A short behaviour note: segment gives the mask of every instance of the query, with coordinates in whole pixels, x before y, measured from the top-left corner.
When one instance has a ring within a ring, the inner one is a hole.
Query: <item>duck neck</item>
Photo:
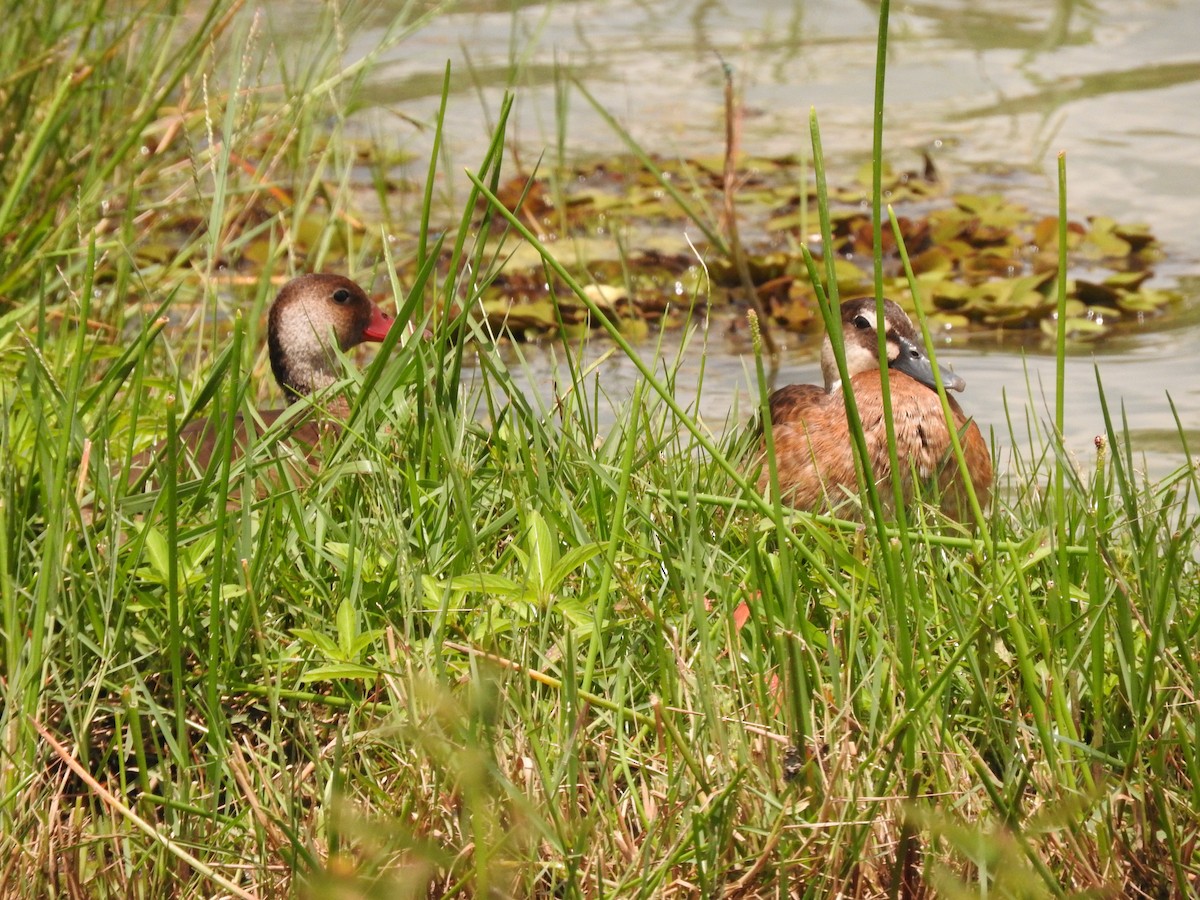
[[[826,394],[832,394],[838,392],[842,385],[840,374],[835,356],[830,342],[826,341],[822,349],[821,366]]]
[[[332,384],[337,380],[338,372],[332,350],[321,341],[315,340],[301,344],[289,342],[286,350],[276,335],[272,334],[269,340],[269,353],[272,370],[277,382],[289,400],[295,400],[318,391]]]
[[[331,324],[309,314],[305,306],[295,303],[284,305],[276,304],[271,313],[268,334],[268,346],[272,370],[277,382],[290,401],[326,388],[338,379],[340,370],[334,345],[336,341]]]
[[[338,371],[330,367],[326,361],[314,366],[310,361],[297,362],[292,354],[283,354],[273,341],[270,346],[272,369],[277,381],[289,402],[313,395],[335,383],[338,377]],[[349,402],[339,393],[320,398],[319,407],[322,417],[334,420],[348,419],[350,412]]]

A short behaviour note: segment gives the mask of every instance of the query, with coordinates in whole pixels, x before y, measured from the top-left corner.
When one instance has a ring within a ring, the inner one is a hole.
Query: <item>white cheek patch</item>
[[[313,359],[330,355],[329,341],[321,332],[321,324],[307,316],[301,307],[290,311],[284,316],[282,332],[287,336],[283,342],[298,358]],[[323,326],[328,330],[328,325]]]
[[[889,363],[893,362],[899,357],[901,350],[898,342],[890,335],[888,335],[886,343],[886,350]]]
[[[877,349],[872,335],[869,347],[861,343],[846,343],[845,352],[847,369],[851,376],[866,371],[879,368]]]
[[[285,347],[288,368],[298,382],[306,383],[311,390],[333,382],[337,377],[337,357],[333,347],[332,331],[329,323],[316,320],[309,316],[303,306],[298,305],[284,310],[279,323],[279,339],[281,346]]]

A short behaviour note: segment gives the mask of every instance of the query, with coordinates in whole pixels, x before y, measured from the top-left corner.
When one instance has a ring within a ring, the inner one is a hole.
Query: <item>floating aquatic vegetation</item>
[[[552,178],[515,179],[504,187],[500,197],[543,234],[545,244],[583,283],[621,290],[622,302],[612,307],[615,315],[671,324],[696,303],[720,306],[743,301],[741,282],[729,256],[710,238],[724,233],[715,210],[720,209],[721,159],[658,161],[659,174],[632,160],[618,157]],[[935,323],[945,328],[1054,330],[1059,221],[997,194],[949,193],[928,164],[924,172],[885,173],[884,198],[893,208],[923,296],[932,308]],[[802,243],[821,258],[814,190],[800,187],[804,170],[795,158],[743,160],[736,210],[751,279],[760,301],[778,326],[803,331],[816,323],[815,294],[799,251]],[[1094,340],[1120,324],[1159,315],[1180,298],[1178,292],[1148,285],[1161,251],[1148,227],[1098,216],[1068,223],[1068,334],[1071,339]],[[548,281],[540,260],[517,252],[495,280],[483,305],[490,320],[519,334],[586,326],[586,308],[563,288]],[[867,169],[852,183],[830,189],[834,267],[842,296],[872,291],[873,239]],[[882,236],[885,293],[910,308],[913,303],[889,223]],[[692,221],[663,184],[676,186],[710,220]]]

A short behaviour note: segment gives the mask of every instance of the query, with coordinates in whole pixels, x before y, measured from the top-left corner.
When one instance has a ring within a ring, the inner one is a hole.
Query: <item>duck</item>
[[[840,312],[846,367],[860,416],[873,476],[889,509],[894,496],[884,411],[878,329],[882,325],[886,342],[886,355],[897,455],[906,507],[916,497],[918,485],[933,487],[925,496],[938,498],[947,516],[961,520],[970,511],[934,378],[934,368],[916,328],[902,308],[890,299],[883,302],[883,323],[878,322],[875,298],[850,299],[841,304]],[[820,358],[824,385],[794,384],[777,389],[769,396],[769,412],[781,500],[797,509],[828,512],[859,492],[854,446],[845,407],[844,392],[831,339],[827,335]],[[988,502],[993,478],[992,457],[979,429],[953,397],[947,396],[969,477],[981,507]],[[966,387],[963,377],[938,366],[946,391],[961,392]],[[771,478],[764,462],[758,481],[758,491],[766,493]]]
[[[286,283],[271,306],[268,321],[268,349],[272,372],[279,387],[290,400],[296,400],[332,385],[342,375],[337,356],[333,351],[330,339],[335,338],[339,349],[344,353],[364,342],[383,342],[394,323],[394,319],[373,302],[358,284],[340,275],[320,273],[299,276]]]
[[[279,291],[269,310],[267,339],[269,359],[274,379],[289,402],[313,395],[335,383],[343,374],[335,347],[344,353],[365,342],[382,342],[394,325],[394,318],[383,311],[357,283],[341,275],[325,273],[299,275],[286,283]],[[286,436],[310,457],[324,434],[338,429],[338,421],[348,415],[350,409],[343,397],[335,396],[299,416]],[[189,460],[197,474],[206,472],[221,440],[218,428],[208,418],[192,421],[179,432],[180,457]],[[240,413],[237,417],[231,450],[234,460],[246,453],[251,430],[256,440],[276,423],[288,409],[256,410],[249,423]],[[153,457],[162,457],[161,448],[135,460],[132,476],[139,475]]]

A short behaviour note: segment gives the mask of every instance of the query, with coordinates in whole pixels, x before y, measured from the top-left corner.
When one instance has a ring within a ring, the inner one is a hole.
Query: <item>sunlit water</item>
[[[1082,462],[1091,459],[1093,437],[1103,432],[1096,369],[1114,415],[1124,410],[1131,439],[1152,473],[1161,475],[1184,460],[1168,392],[1192,446],[1200,445],[1200,395],[1197,222],[1200,202],[1200,10],[1196,3],[1117,0],[1048,3],[1043,0],[931,0],[892,6],[885,125],[887,156],[896,166],[915,166],[922,148],[933,148],[941,174],[960,190],[999,190],[1047,214],[1056,210],[1056,153],[1067,152],[1069,203],[1073,217],[1098,214],[1147,223],[1164,243],[1168,258],[1157,268],[1157,281],[1183,289],[1188,301],[1170,317],[1072,355],[1067,364],[1066,435]],[[874,2],[603,0],[545,3],[480,0],[440,13],[388,56],[368,85],[370,108],[357,117],[365,133],[388,135],[424,158],[429,137],[398,115],[429,123],[438,107],[444,66],[451,61],[454,85],[444,130],[452,171],[480,160],[505,87],[518,96],[510,132],[525,160],[587,157],[621,151],[620,141],[565,77],[576,77],[652,153],[712,156],[723,149],[723,60],[733,68],[747,110],[742,147],[755,154],[786,154],[807,147],[809,109],[818,111],[828,170],[847,175],[870,155],[878,7]],[[940,352],[969,382],[963,405],[1003,443],[1024,438],[1027,415],[1045,422],[1053,403],[1054,362],[1042,345],[957,338]],[[723,325],[709,341],[700,411],[711,422],[723,422],[733,404],[748,405],[745,346],[722,338]],[[814,340],[793,339],[783,361],[781,381],[820,381]],[[637,372],[618,354],[603,364],[605,388],[618,401],[631,388]],[[531,389],[546,392],[562,349],[530,348]],[[386,21],[382,13],[371,26],[351,36],[350,56],[371,49]],[[566,91],[566,121],[559,120],[555,82]],[[699,372],[699,356],[683,363]]]

